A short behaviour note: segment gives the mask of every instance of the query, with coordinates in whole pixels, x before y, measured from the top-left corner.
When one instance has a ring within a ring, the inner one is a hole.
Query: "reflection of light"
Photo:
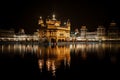
[[[66,56],[64,59],[64,65],[66,68],[66,64],[69,68],[70,66],[70,56]]]
[[[21,54],[21,45],[19,45],[19,51]]]
[[[32,45],[31,44],[30,51],[32,53],[33,53],[33,49],[34,49]]]
[[[14,47],[14,51],[16,54],[16,51],[19,51],[19,45],[21,44],[17,45],[19,44],[15,44]]]
[[[22,53],[25,53],[25,47],[27,46],[23,45],[22,46]]]
[[[67,62],[68,67],[70,67],[70,60],[71,60],[69,55]]]
[[[10,45],[8,45],[8,50],[10,54]]]
[[[33,49],[32,45],[27,45],[26,49],[27,49],[26,53],[27,52],[33,53]]]
[[[71,51],[75,50],[75,44],[70,44],[70,49]]]
[[[66,56],[64,59],[64,65],[66,68]]]
[[[34,45],[33,48],[33,52],[36,53],[38,49],[38,45]]]
[[[40,50],[40,57],[41,55],[41,48]]]
[[[70,66],[70,50],[69,47],[65,47],[65,46],[59,46],[59,47],[57,46],[57,47],[51,48],[51,47],[48,47],[47,49],[44,50],[48,50],[46,52],[48,52],[47,55],[44,55],[44,56],[48,56],[50,58],[46,60],[46,68],[47,68],[47,70],[52,72],[53,76],[55,76],[56,68],[58,68],[61,65],[61,62],[62,60],[65,60],[64,63],[65,63],[65,65],[67,65]],[[43,50],[42,48],[41,50]],[[44,52],[44,51],[43,51]],[[44,53],[43,54],[44,54]],[[43,57],[43,56],[42,56]],[[65,59],[66,59],[66,60]]]
[[[16,52],[16,48],[15,50],[16,46],[15,44],[14,47],[14,53]]]
[[[41,70],[42,73],[43,64],[44,66],[44,61],[42,60],[38,60],[39,69]]]
[[[50,67],[51,63],[50,60],[47,60],[46,63],[48,72],[49,70],[50,72]]]
[[[86,53],[82,52],[81,55],[83,60],[84,59],[85,60],[87,56]]]
[[[2,45],[2,54],[4,50],[4,45]]]
[[[56,70],[55,72],[56,69],[55,66],[55,62],[53,60],[52,63],[52,73],[54,77],[55,75]]]

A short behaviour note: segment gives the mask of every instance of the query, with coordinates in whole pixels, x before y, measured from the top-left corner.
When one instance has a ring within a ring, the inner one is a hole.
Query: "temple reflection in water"
[[[55,71],[57,67],[58,68],[61,64],[61,61],[64,61],[64,65],[65,67],[68,66],[69,68],[70,64],[70,50],[69,46],[57,46],[51,47],[53,46],[50,46],[46,47],[42,47],[40,50],[38,47],[39,51],[37,53],[39,67],[42,72],[42,68],[43,68],[45,64],[48,71],[52,71],[53,75],[55,75]]]
[[[51,46],[47,46],[33,45],[17,44],[3,44],[5,45],[1,44],[0,47],[0,52],[1,54],[5,54],[11,56],[19,55],[20,56],[23,58],[24,58],[24,55],[29,54],[36,55],[36,59],[38,60],[38,66],[41,72],[45,69],[48,71],[52,72],[52,75],[55,76],[56,70],[61,67],[60,66],[62,62],[64,63],[64,67],[70,68],[71,64],[71,60],[72,60],[71,58],[75,57],[83,59],[81,60],[86,60],[91,56],[95,56],[97,59],[102,60],[106,57],[106,54],[110,54],[109,55],[111,62],[111,63],[115,63],[117,61],[117,57],[116,53],[118,53],[120,48],[120,45],[117,43],[112,44],[110,43],[94,43],[90,42],[92,43],[83,43],[75,44],[65,45]]]

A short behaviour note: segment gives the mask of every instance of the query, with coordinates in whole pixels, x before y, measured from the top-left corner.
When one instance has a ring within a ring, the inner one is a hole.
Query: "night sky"
[[[54,13],[55,13],[57,18],[64,21],[68,19],[70,19],[72,25],[71,27],[72,31],[76,28],[80,29],[81,25],[86,25],[89,30],[91,31],[96,30],[97,25],[104,25],[105,27],[113,20],[115,20],[118,24],[119,25],[120,18],[120,14],[119,10],[120,5],[118,1],[116,0],[98,0],[94,1],[90,0],[77,0],[79,1],[73,0],[36,0],[1,0],[0,3],[0,28],[7,29],[14,28],[15,30],[19,30],[20,28],[24,28],[26,32],[26,33],[30,33],[34,32],[38,28],[37,21],[39,17],[39,16],[43,16],[43,18],[47,18],[45,17],[50,16]]]

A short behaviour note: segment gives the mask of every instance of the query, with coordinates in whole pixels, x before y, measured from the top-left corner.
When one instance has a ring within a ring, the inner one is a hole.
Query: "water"
[[[10,80],[13,79],[23,79],[42,80],[58,80],[73,79],[71,80],[78,79],[85,79],[89,77],[89,79],[95,79],[99,78],[104,79],[103,77],[109,78],[112,77],[117,78],[120,70],[119,71],[120,65],[119,67],[120,61],[120,52],[119,54],[120,48],[120,43],[78,43],[76,44],[70,44],[51,46],[43,46],[35,44],[0,44],[0,79],[3,80],[7,79],[8,77]]]

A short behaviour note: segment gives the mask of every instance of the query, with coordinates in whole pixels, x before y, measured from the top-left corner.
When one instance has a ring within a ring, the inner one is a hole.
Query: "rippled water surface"
[[[35,44],[0,44],[0,74],[1,80],[4,80],[8,78],[12,80],[13,79],[21,79],[44,80],[62,80],[73,79],[71,80],[80,79],[78,80],[85,78],[93,79],[93,78],[97,79],[98,78],[109,77],[109,78],[113,76],[113,74],[115,74],[114,78],[116,78],[120,70],[119,71],[120,65],[119,67],[120,61],[120,43],[78,43],[76,44],[61,45],[49,46],[43,46]],[[108,75],[108,76],[106,75],[107,73]],[[96,76],[97,78],[94,77]]]

